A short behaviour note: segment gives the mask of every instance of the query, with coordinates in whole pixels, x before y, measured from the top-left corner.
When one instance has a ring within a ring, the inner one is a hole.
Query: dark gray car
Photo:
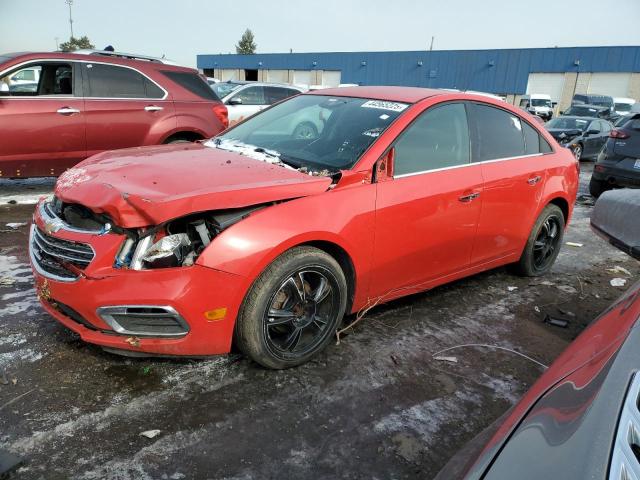
[[[610,137],[597,159],[590,183],[590,193],[597,198],[601,193],[609,189],[623,187],[640,188],[640,113],[626,117],[626,121],[611,132]],[[640,223],[640,218],[634,220]]]
[[[577,116],[561,116],[546,122],[545,127],[554,138],[563,146],[572,150],[575,156],[578,160],[582,159],[595,158],[599,153],[606,142],[612,129],[612,125],[608,121],[597,118]]]

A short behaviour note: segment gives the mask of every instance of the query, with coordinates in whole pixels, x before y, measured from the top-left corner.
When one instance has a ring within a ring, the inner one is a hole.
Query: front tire
[[[561,209],[555,205],[551,204],[546,206],[536,221],[533,227],[517,266],[518,273],[524,276],[540,276],[545,274],[550,270],[558,255],[561,247],[564,233],[565,223],[564,215]]]
[[[338,262],[324,251],[311,247],[304,246],[291,249],[272,262],[256,280],[246,296],[238,316],[235,329],[235,338],[240,351],[264,367],[275,369],[283,369],[303,364],[324,349],[331,340],[345,312],[347,301],[347,284],[345,276]]]

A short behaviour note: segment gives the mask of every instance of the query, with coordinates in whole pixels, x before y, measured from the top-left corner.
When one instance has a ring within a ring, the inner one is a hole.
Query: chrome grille
[[[74,281],[78,276],[69,266],[74,266],[81,270],[86,268],[94,258],[95,254],[91,246],[87,244],[65,240],[48,235],[33,224],[31,232],[30,251],[33,264],[42,275],[58,280],[65,281]]]
[[[617,430],[613,452],[609,478],[611,480],[640,480],[640,374],[636,373],[632,381],[626,397]]]

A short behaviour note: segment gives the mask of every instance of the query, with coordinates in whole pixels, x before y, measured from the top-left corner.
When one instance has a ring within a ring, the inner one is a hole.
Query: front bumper
[[[100,234],[71,231],[63,229],[47,234],[57,239],[89,244],[95,252],[95,259],[73,280],[55,278],[39,267],[33,253],[32,237],[29,243],[32,264],[38,296],[45,310],[61,323],[78,334],[84,341],[111,349],[132,351],[140,354],[198,356],[229,353],[235,321],[247,284],[245,277],[197,265],[186,267],[136,271],[113,268],[114,256],[123,240],[122,236],[110,233]],[[177,312],[187,325],[187,333],[173,336],[139,335],[118,332],[97,311],[103,307],[130,305],[156,307],[169,307]],[[36,210],[33,226],[45,231],[50,231]],[[214,318],[210,311],[218,312]]]

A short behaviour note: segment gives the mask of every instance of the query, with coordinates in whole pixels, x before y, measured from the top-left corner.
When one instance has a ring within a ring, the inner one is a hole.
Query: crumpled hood
[[[326,191],[332,181],[329,177],[308,175],[295,170],[219,149],[206,147],[201,144],[182,144],[174,146],[144,147],[107,152],[93,156],[61,175],[56,184],[55,195],[66,203],[80,204],[99,214],[106,214],[119,226],[129,228],[156,225],[174,218],[201,211],[236,208],[317,194]]]
[[[553,129],[548,129],[549,133],[558,141],[567,140],[574,138],[583,134],[582,130],[578,129],[555,129],[551,128]]]

